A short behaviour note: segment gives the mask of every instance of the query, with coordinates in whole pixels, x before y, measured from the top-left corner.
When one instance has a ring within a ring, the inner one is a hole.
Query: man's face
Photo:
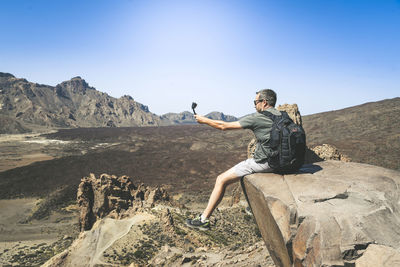
[[[264,101],[259,99],[260,95],[261,94],[257,94],[255,99],[254,101],[255,107],[257,111],[258,112],[259,112],[263,111]]]

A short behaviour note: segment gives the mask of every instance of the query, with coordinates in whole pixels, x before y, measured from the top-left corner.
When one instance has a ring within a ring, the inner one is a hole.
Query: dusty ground
[[[246,266],[274,266],[255,224],[252,217],[244,213],[244,206],[238,204],[231,207],[224,207],[218,210],[212,218],[213,226],[210,231],[201,231],[192,229],[186,226],[185,221],[186,216],[193,216],[201,210],[194,211],[166,205],[162,203],[153,208],[134,213],[126,219],[118,220],[106,218],[96,222],[92,229],[81,234],[69,248],[46,263],[45,267],[62,266],[80,266],[83,261],[89,266]],[[168,208],[172,223],[168,223],[164,218]]]
[[[39,140],[46,140],[42,137],[37,137],[41,134],[20,134],[8,135],[2,134],[0,137],[0,172],[22,166],[28,165],[36,161],[49,160],[54,158],[47,154],[41,152],[43,145],[37,145],[34,143],[30,143],[30,141]]]
[[[110,144],[106,143],[75,140],[76,141],[53,139],[47,138],[43,135],[55,133],[58,131],[54,130],[46,132],[23,134],[14,134],[12,135],[0,134],[0,172],[20,167],[29,165],[35,162],[45,161],[72,155],[83,155],[90,151],[95,151],[95,150],[115,145],[114,143]]]
[[[60,252],[70,245],[78,233],[76,210],[55,212],[46,219],[39,220],[25,221],[36,207],[40,200],[32,198],[0,200],[0,266],[37,266],[52,256]]]

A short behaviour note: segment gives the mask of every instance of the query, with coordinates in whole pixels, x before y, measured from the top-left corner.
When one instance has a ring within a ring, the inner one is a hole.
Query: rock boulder
[[[257,223],[266,245],[276,266],[365,266],[356,262],[362,262],[363,257],[376,252],[377,248],[373,249],[372,244],[380,245],[379,254],[392,255],[400,248],[400,172],[370,165],[329,160],[304,166],[298,174],[282,175],[270,173],[263,173],[253,174],[245,177],[242,184],[247,196]]]
[[[349,162],[351,161],[350,157],[340,152],[339,151],[336,147],[328,144],[321,144],[323,145],[319,145],[312,147],[307,147],[306,149],[305,158],[305,162],[306,164],[313,163],[325,160],[336,160],[340,161]]]

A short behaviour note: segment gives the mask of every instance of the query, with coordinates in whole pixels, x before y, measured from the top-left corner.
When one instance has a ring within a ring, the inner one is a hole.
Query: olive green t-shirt
[[[270,132],[272,128],[273,123],[271,119],[264,115],[260,113],[256,112],[257,113],[250,114],[240,119],[239,122],[242,128],[252,130],[256,138],[257,142],[255,151],[254,156],[254,160],[257,162],[261,162],[267,159],[271,151],[268,144],[270,137]],[[270,108],[265,111],[270,112],[275,115],[282,115],[279,111],[274,108]]]

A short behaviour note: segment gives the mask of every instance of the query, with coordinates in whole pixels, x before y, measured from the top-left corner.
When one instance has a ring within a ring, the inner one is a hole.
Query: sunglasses
[[[254,105],[257,105],[258,103],[263,101],[265,99],[261,99],[259,100],[254,100]]]

